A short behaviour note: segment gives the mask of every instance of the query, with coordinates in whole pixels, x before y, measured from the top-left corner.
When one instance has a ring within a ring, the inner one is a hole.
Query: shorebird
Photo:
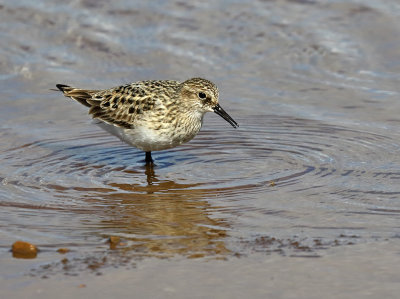
[[[183,82],[168,80],[155,80],[141,81],[102,90],[91,90],[76,88],[61,84],[55,85],[65,96],[73,99],[89,108],[89,112],[95,123],[108,132],[116,136],[125,142],[145,152],[145,159],[146,165],[153,164],[151,152],[172,148],[189,141],[196,136],[202,126],[204,113],[209,112],[214,112],[223,118],[235,128],[239,126],[219,104],[219,92],[215,84],[208,80],[200,78],[193,78]]]

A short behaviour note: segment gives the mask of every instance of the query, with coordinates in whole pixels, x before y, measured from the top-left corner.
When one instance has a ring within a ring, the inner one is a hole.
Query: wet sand
[[[247,297],[256,298],[332,298],[397,298],[400,275],[394,265],[400,262],[399,249],[400,242],[389,242],[373,243],[368,246],[360,245],[332,248],[322,258],[288,257],[273,258],[258,253],[245,258],[231,259],[227,261],[203,261],[196,259],[175,260],[145,259],[131,269],[111,269],[98,276],[92,275],[75,277],[58,275],[48,279],[36,280],[24,277],[8,280],[8,286],[3,288],[3,297],[34,298],[69,298],[73,297],[102,298],[120,298],[125,297],[158,298],[239,298]]]

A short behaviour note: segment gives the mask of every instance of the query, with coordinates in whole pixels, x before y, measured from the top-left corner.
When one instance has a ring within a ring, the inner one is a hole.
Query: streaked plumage
[[[146,152],[146,163],[152,163],[151,151],[168,149],[189,141],[198,133],[202,125],[203,117],[206,112],[214,111],[236,128],[238,124],[218,105],[219,94],[216,85],[205,79],[193,78],[183,82],[167,80],[157,80],[141,81],[104,90],[88,90],[75,88],[57,83],[57,88],[63,92],[65,96],[73,99],[90,108],[89,113],[94,119],[96,124],[125,142]]]

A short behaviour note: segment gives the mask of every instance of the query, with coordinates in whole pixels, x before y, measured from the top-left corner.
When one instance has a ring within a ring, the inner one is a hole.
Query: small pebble
[[[30,243],[22,241],[17,241],[12,245],[12,249],[13,257],[18,258],[22,258],[29,259],[36,258],[38,250],[36,246]]]
[[[71,250],[67,248],[60,248],[56,251],[61,254],[65,254],[69,252]]]
[[[116,249],[117,245],[120,245],[120,237],[116,236],[110,236],[108,240],[108,241],[110,245],[110,249]]]
[[[118,244],[120,241],[120,237],[118,236],[110,236],[109,241],[111,244]]]

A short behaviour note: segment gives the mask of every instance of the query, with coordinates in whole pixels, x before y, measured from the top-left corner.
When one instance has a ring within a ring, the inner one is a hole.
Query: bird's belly
[[[97,122],[95,123],[108,132],[116,136],[125,142],[143,151],[155,151],[169,149],[189,141],[198,133],[199,129],[190,131],[170,130],[166,129],[164,130],[156,130],[143,126],[139,126],[133,129],[127,129],[118,127],[102,122]]]
[[[179,136],[167,133],[160,130],[155,130],[144,127],[133,129],[125,129],[123,134],[124,136],[122,140],[144,151],[155,151],[167,149],[172,148],[179,145],[192,139],[196,135],[190,136]]]

